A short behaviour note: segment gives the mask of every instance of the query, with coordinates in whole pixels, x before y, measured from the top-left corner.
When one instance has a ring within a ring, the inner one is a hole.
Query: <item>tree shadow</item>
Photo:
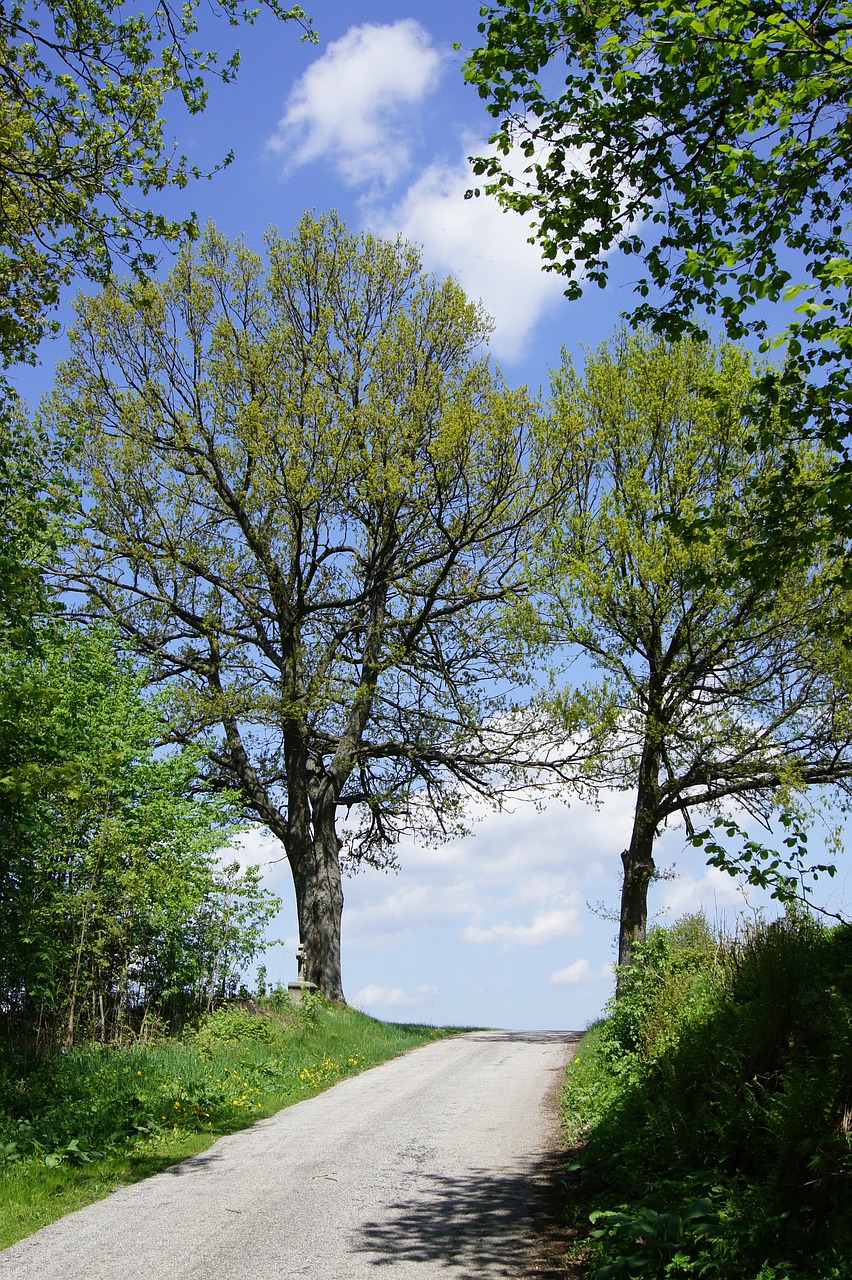
[[[209,1150],[185,1158],[176,1164],[172,1164],[163,1171],[174,1177],[180,1177],[192,1174],[207,1172],[210,1168],[224,1159],[224,1155],[221,1151]]]
[[[454,1267],[458,1280],[482,1280],[486,1277],[565,1277],[567,1273],[558,1256],[568,1244],[565,1207],[565,1157],[562,1152],[528,1159],[511,1171],[475,1170],[464,1176],[425,1175],[419,1180],[420,1194],[389,1206],[386,1221],[365,1223],[353,1243],[353,1249],[379,1268],[409,1262],[430,1262]]]
[[[581,1038],[584,1033],[580,1031],[560,1030],[531,1031],[526,1030],[488,1030],[467,1033],[466,1038],[494,1042],[526,1043],[535,1044],[576,1044]]]

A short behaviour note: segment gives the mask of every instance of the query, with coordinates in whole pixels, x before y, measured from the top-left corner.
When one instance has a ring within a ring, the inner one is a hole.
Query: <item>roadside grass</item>
[[[568,1069],[562,1115],[576,1161],[570,1181],[576,1223],[583,1235],[576,1253],[595,1280],[848,1280],[852,1250],[852,927],[827,928],[808,918],[794,916],[726,938],[714,938],[700,916],[651,932],[621,999],[610,1006],[609,1016],[588,1031]]]
[[[179,1039],[125,1047],[93,1047],[26,1061],[8,1051],[0,1051],[0,1248],[4,1248],[67,1213],[103,1197],[117,1187],[149,1176],[209,1147],[218,1137],[245,1127],[287,1106],[312,1096],[340,1080],[423,1043],[466,1029],[380,1022],[357,1011],[308,998],[300,1007],[267,1000],[260,1013],[227,1006],[204,1018],[199,1027]]]

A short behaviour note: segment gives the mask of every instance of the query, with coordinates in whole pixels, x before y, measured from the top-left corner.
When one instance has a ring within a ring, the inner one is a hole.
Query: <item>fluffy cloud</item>
[[[346,185],[368,193],[362,203],[363,220],[377,233],[390,236],[400,233],[422,247],[427,267],[441,274],[452,273],[472,299],[480,300],[497,324],[491,347],[499,358],[518,357],[537,322],[547,310],[561,303],[564,286],[559,276],[543,271],[539,246],[529,243],[532,227],[515,213],[504,213],[492,197],[464,200],[474,179],[466,155],[484,150],[482,142],[454,127],[460,142],[456,159],[433,159],[394,202],[385,193],[408,174],[419,132],[414,109],[436,89],[445,57],[434,45],[428,32],[412,18],[389,24],[366,24],[351,28],[305,71],[291,90],[275,134],[268,141],[269,148],[284,159],[286,171],[320,159],[331,162]],[[525,161],[518,160],[519,175]]]
[[[344,910],[345,943],[363,949],[385,949],[403,944],[435,926],[440,925],[461,915],[469,916],[477,911],[477,887],[468,880],[457,877],[443,881],[430,877],[419,883],[408,878],[404,886],[391,882],[395,887],[387,888],[388,882],[386,878],[372,877],[370,883],[360,878],[355,882],[359,891],[355,902]]]
[[[469,139],[457,164],[431,163],[411,185],[401,200],[387,212],[372,210],[370,220],[384,236],[398,233],[422,247],[429,268],[441,274],[452,273],[472,299],[480,300],[497,325],[490,346],[499,358],[518,358],[537,321],[549,310],[563,302],[564,283],[558,275],[543,271],[540,247],[529,242],[532,227],[514,212],[504,212],[492,197],[464,199],[473,179],[465,154],[478,146]]]
[[[514,893],[522,892],[524,902],[539,898],[545,902],[564,890],[566,870],[573,881],[597,878],[621,867],[617,854],[629,836],[635,801],[630,792],[607,794],[599,808],[580,802],[567,805],[554,800],[542,813],[531,803],[515,802],[512,808],[496,810],[481,802],[472,802],[469,809],[470,835],[432,847],[409,838],[399,842],[400,865],[433,870],[446,881],[448,867],[457,874],[468,874],[489,885],[511,884]]]
[[[411,989],[385,987],[371,984],[361,989],[355,997],[355,1002],[359,1007],[400,1008],[416,1008],[432,1003],[439,992],[435,985],[423,984]]]
[[[550,985],[576,985],[581,983],[602,981],[611,977],[614,967],[610,964],[604,964],[599,970],[594,971],[588,959],[582,958],[573,963],[553,972],[548,979]]]
[[[566,906],[559,906],[537,913],[529,925],[505,921],[484,927],[469,925],[463,932],[462,937],[464,941],[480,944],[498,943],[505,952],[518,946],[529,947],[540,946],[581,932],[579,899],[574,895],[570,895],[572,900]]]
[[[416,104],[437,87],[442,57],[424,28],[412,18],[390,24],[354,26],[307,69],[291,91],[276,132],[267,145],[286,158],[287,169],[324,157],[333,161],[344,180],[351,185],[394,182],[410,163],[411,145],[403,124],[403,108]]]
[[[743,886],[719,868],[709,867],[699,879],[686,872],[681,872],[676,879],[663,885],[658,900],[658,910],[673,920],[685,914],[705,911],[710,919],[728,911],[735,913],[745,905],[746,897]]]

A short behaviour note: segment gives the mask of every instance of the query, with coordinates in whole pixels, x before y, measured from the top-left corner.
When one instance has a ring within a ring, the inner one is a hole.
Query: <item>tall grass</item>
[[[152,1174],[209,1145],[217,1136],[241,1128],[293,1102],[312,1096],[336,1081],[454,1029],[380,1022],[347,1007],[327,1006],[314,997],[297,1006],[266,1001],[262,1013],[224,1006],[179,1040],[120,1048],[98,1046],[27,1060],[0,1050],[0,1247],[4,1247],[73,1208],[97,1199],[116,1186]]]
[[[581,1146],[582,1195],[591,1214],[586,1241],[590,1275],[606,1280],[627,1276],[651,1280],[675,1277],[710,1280],[848,1280],[852,1268],[852,928],[826,928],[806,917],[793,917],[716,940],[700,917],[651,933],[610,1016],[585,1036],[569,1073],[563,1102],[568,1131]]]

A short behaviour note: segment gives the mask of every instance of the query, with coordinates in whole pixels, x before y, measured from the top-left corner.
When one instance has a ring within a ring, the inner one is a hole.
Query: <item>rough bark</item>
[[[653,853],[661,801],[660,774],[662,763],[662,700],[663,682],[659,673],[661,662],[659,638],[653,635],[649,648],[656,658],[650,679],[645,733],[639,771],[633,827],[629,847],[622,853],[623,875],[620,911],[617,991],[622,988],[626,969],[632,963],[635,945],[645,940],[647,928],[647,904],[648,890],[655,868]]]
[[[344,1003],[341,968],[341,924],[344,898],[339,858],[341,843],[335,833],[333,815],[314,811],[313,838],[297,856],[289,856],[293,875],[300,935],[305,957],[305,979],[315,984],[327,999]]]
[[[632,963],[635,945],[645,940],[647,927],[647,906],[648,888],[654,872],[653,847],[655,830],[653,821],[648,821],[647,811],[640,816],[637,805],[637,813],[630,845],[621,855],[624,870],[621,895],[618,964],[620,969],[618,987],[622,985],[624,968]]]
[[[249,806],[283,845],[293,878],[300,940],[304,950],[306,980],[315,983],[325,998],[344,1003],[341,968],[341,930],[343,895],[339,854],[342,846],[336,832],[336,811],[338,795],[327,776],[318,776],[305,745],[304,725],[292,725],[285,739],[287,790],[286,814],[276,803],[250,763],[235,719],[224,717],[228,753],[211,751],[211,760],[236,782]]]

